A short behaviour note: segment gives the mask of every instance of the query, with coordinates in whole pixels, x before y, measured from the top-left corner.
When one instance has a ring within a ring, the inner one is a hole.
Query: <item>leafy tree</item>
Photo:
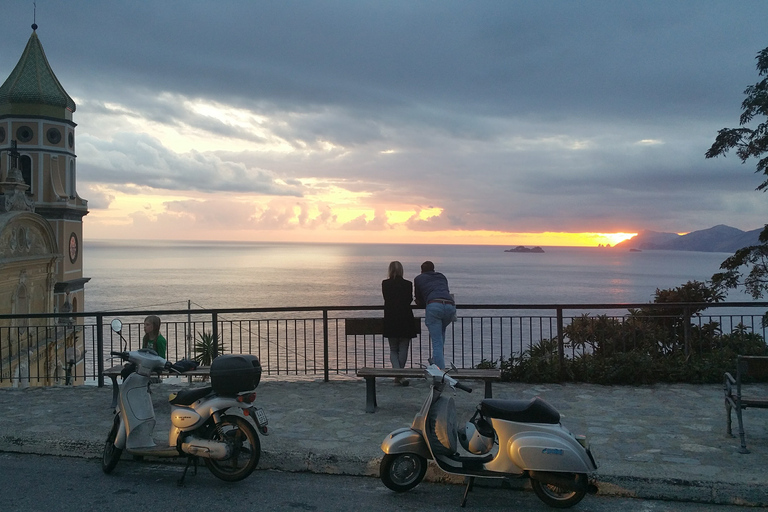
[[[727,154],[732,148],[743,163],[753,157],[758,159],[755,172],[768,176],[768,47],[756,54],[758,75],[764,78],[758,82],[746,88],[744,92],[746,97],[742,103],[742,111],[739,128],[726,128],[719,130],[715,141],[706,153],[706,158],[711,158]],[[744,286],[747,292],[755,299],[762,297],[768,290],[768,225],[765,226],[759,237],[759,244],[741,249],[722,263],[720,268],[723,272],[715,274],[712,279],[713,284],[723,289],[734,288]],[[753,129],[747,127],[757,116],[767,116]],[[756,189],[764,191],[768,186],[768,177]],[[744,266],[752,268],[745,277],[740,269]]]
[[[697,280],[692,280],[681,286],[674,288],[661,290],[657,288],[655,293],[654,304],[685,302],[692,303],[716,303],[723,300],[724,294],[719,290]],[[704,306],[689,311],[689,314],[697,314],[707,308]],[[683,310],[669,309],[665,311],[672,311],[678,314],[682,314]]]

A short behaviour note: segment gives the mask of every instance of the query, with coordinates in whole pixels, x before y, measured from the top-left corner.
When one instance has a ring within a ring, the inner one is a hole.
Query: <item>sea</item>
[[[437,270],[445,274],[458,304],[617,304],[653,302],[655,290],[678,287],[689,281],[708,281],[730,253],[678,251],[652,251],[632,252],[622,249],[598,247],[543,247],[544,253],[505,252],[505,246],[246,242],[197,241],[86,240],[83,252],[84,276],[91,278],[86,287],[84,311],[111,311],[197,308],[216,309],[262,307],[374,306],[383,304],[381,285],[391,261],[398,260],[404,265],[406,279],[412,280],[419,272],[422,261],[432,260]],[[726,299],[730,301],[752,301],[749,296],[740,291],[734,291]]]

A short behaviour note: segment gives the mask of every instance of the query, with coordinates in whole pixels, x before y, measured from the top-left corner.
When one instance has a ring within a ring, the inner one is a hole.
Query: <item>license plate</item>
[[[268,422],[266,414],[262,408],[252,408],[252,410],[255,416],[256,421],[259,426],[265,426],[269,423]]]

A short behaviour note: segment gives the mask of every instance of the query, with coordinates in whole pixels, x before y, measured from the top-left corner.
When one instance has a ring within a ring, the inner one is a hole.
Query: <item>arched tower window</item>
[[[29,195],[33,194],[32,184],[32,161],[30,157],[26,155],[20,157],[19,162],[20,169],[22,177],[24,181],[30,188],[27,192]]]

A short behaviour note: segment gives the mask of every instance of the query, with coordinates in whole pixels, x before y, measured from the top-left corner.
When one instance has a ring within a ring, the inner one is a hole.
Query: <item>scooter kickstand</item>
[[[184,486],[184,480],[191,463],[193,465],[194,469],[193,475],[197,476],[198,461],[198,457],[194,456],[189,456],[187,459],[187,463],[185,467],[184,471],[181,477],[177,483],[177,486],[182,487]]]
[[[470,476],[466,478],[467,485],[462,499],[461,505],[460,505],[462,508],[465,507],[468,497],[469,492],[472,490],[474,484],[475,478],[474,476]]]

